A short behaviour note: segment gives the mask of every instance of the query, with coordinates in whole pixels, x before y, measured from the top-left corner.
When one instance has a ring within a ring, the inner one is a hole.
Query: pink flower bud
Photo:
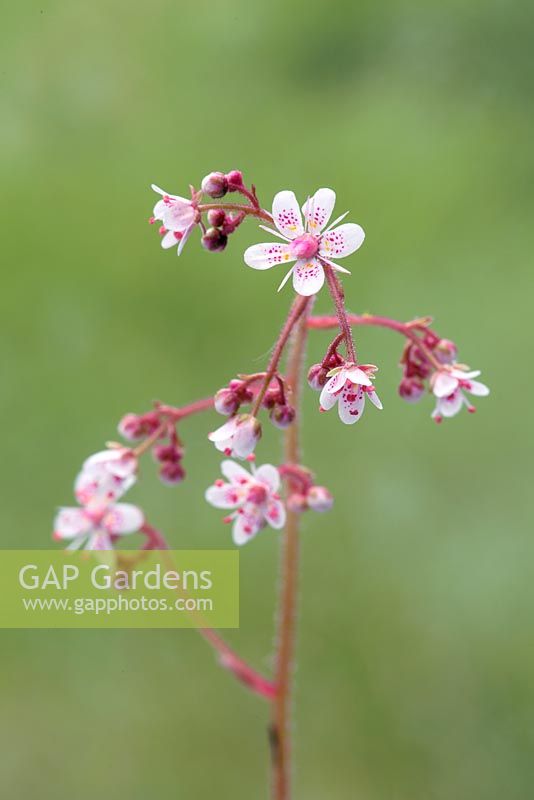
[[[223,233],[220,229],[211,226],[202,237],[201,242],[203,247],[210,252],[218,252],[223,251],[226,247],[228,239],[227,235]]]
[[[215,227],[220,227],[225,223],[226,217],[224,210],[220,209],[213,209],[208,212],[207,217],[210,226]]]
[[[434,352],[440,363],[449,364],[454,363],[457,358],[457,347],[453,341],[445,339],[440,339],[438,344],[436,346]]]
[[[307,379],[310,388],[316,391],[320,391],[323,387],[327,380],[327,370],[319,363],[318,363],[311,366],[308,372]]]
[[[118,428],[119,433],[125,438],[132,441],[140,439],[150,435],[156,431],[160,424],[159,415],[155,412],[149,412],[143,415],[138,415],[131,413],[125,415],[119,423]]]
[[[223,415],[230,416],[236,413],[240,406],[240,400],[238,394],[230,388],[224,387],[217,392],[214,399],[214,407],[217,412]]]
[[[180,463],[174,463],[170,461],[165,461],[162,465],[159,471],[159,476],[163,483],[170,485],[176,485],[184,480],[186,475],[185,471]]]
[[[263,408],[271,409],[280,402],[281,398],[279,389],[270,389],[265,393],[262,403]]]
[[[173,444],[166,445],[157,445],[153,447],[152,451],[154,459],[159,462],[165,462],[178,463],[183,457],[184,453],[183,449]]]
[[[308,490],[307,497],[307,503],[309,508],[314,511],[322,513],[328,511],[332,508],[334,500],[332,495],[326,487],[322,486],[313,486]]]
[[[308,506],[307,499],[305,495],[298,493],[293,493],[288,496],[286,503],[287,509],[295,513],[302,513],[307,510]]]
[[[417,378],[404,377],[401,381],[398,390],[400,397],[406,401],[412,403],[419,401],[424,393],[425,389],[424,384]]]
[[[243,176],[241,171],[237,170],[233,170],[227,173],[226,177],[228,184],[228,191],[234,191],[239,188],[243,187]]]
[[[272,422],[277,428],[284,429],[288,427],[295,419],[295,409],[291,406],[286,404],[284,405],[278,405],[273,408],[270,414],[270,418]]]
[[[224,196],[228,190],[228,181],[226,176],[221,172],[216,172],[211,173],[204,177],[201,186],[203,192],[213,198],[219,198]]]

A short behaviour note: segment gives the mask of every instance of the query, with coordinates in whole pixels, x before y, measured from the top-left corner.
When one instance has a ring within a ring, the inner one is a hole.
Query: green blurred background
[[[317,800],[526,800],[534,782],[533,610],[531,348],[525,322],[532,314],[531,262],[534,163],[532,102],[534,10],[528,2],[281,2],[94,2],[30,0],[2,9],[0,91],[0,155],[2,216],[1,547],[48,547],[54,507],[72,502],[71,482],[83,458],[112,437],[123,412],[146,410],[154,397],[178,404],[210,393],[237,372],[261,369],[291,297],[290,287],[277,296],[278,275],[251,271],[241,261],[244,247],[259,240],[255,225],[242,226],[223,255],[207,254],[192,240],[181,259],[160,249],[157,233],[145,223],[155,199],[150,182],[179,193],[212,169],[241,168],[267,206],[277,190],[292,187],[302,197],[323,184],[337,189],[339,213],[348,208],[368,234],[363,249],[350,259],[353,275],[345,281],[350,309],[406,318],[431,313],[441,334],[458,341],[461,359],[482,371],[493,392],[473,417],[466,413],[437,427],[430,419],[431,400],[410,407],[396,396],[401,338],[370,328],[357,333],[361,357],[380,364],[378,384],[385,411],[368,410],[361,425],[345,429],[333,414],[316,414],[317,395],[305,392],[305,461],[336,494],[336,507],[327,518],[309,514],[304,523],[296,735],[296,797]],[[2,786],[7,797],[26,799],[265,798],[267,709],[220,671],[195,633],[182,631],[13,631],[0,634]],[[203,500],[203,490],[218,474],[219,457],[203,439],[214,415],[184,425],[189,482],[173,490],[159,485],[150,462],[132,496],[177,547],[230,547],[229,532]],[[278,536],[267,531],[242,552],[242,629],[230,637],[257,666],[269,669]],[[260,459],[277,459],[280,438],[273,428],[260,446]],[[328,334],[315,334],[307,360],[317,360],[327,344]],[[324,292],[317,308],[330,309]]]

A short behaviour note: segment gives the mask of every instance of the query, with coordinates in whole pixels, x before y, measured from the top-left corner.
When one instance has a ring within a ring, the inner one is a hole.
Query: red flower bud
[[[211,252],[220,252],[226,248],[228,237],[217,228],[211,227],[206,231],[201,240],[202,246],[207,250]]]
[[[146,414],[140,415],[129,413],[124,416],[119,423],[118,428],[119,433],[125,438],[132,441],[141,439],[154,433],[160,425],[160,420],[157,412],[149,412]]]
[[[214,399],[214,408],[219,413],[228,416],[232,415],[237,412],[240,406],[240,400],[238,394],[230,388],[224,387],[217,392]]]
[[[234,191],[239,188],[243,187],[243,176],[240,170],[233,170],[227,173],[226,177],[228,184],[228,191]]]
[[[212,172],[206,176],[202,181],[201,187],[203,192],[214,198],[219,198],[224,196],[228,190],[228,181],[226,176],[221,172]]]
[[[401,381],[398,390],[400,397],[406,401],[412,403],[418,402],[424,393],[425,389],[424,385],[420,379],[417,378],[405,377]]]
[[[166,445],[157,445],[153,447],[152,452],[155,460],[164,463],[164,462],[177,463],[183,458],[184,453],[183,449],[173,444]]]
[[[166,461],[162,465],[159,472],[159,476],[162,481],[168,485],[175,485],[183,481],[185,478],[186,473],[180,463],[174,463],[170,461]]]
[[[310,510],[321,513],[329,510],[332,508],[334,500],[332,495],[326,487],[322,486],[313,486],[308,490],[307,497],[307,503]]]
[[[281,398],[279,389],[270,389],[265,393],[262,403],[263,408],[271,409],[280,402]]]
[[[278,405],[273,408],[270,414],[270,419],[275,426],[281,429],[285,429],[294,421],[296,412],[292,406],[285,404],[287,405]]]
[[[319,363],[318,363],[311,366],[308,372],[307,379],[309,386],[316,391],[320,391],[323,387],[327,380],[327,370]]]
[[[226,217],[224,210],[220,209],[212,209],[207,213],[207,218],[210,226],[216,227],[220,227],[225,223]]]

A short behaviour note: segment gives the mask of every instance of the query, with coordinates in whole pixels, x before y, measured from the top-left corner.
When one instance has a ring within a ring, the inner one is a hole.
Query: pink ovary
[[[293,255],[298,259],[306,259],[313,258],[317,253],[319,247],[319,243],[316,237],[315,237],[310,234],[303,234],[303,235],[294,240],[291,244],[291,250]]]

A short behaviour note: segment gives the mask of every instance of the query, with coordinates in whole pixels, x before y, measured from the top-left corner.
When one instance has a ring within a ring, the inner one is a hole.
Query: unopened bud
[[[234,191],[238,188],[243,187],[243,176],[240,170],[233,170],[228,172],[226,176],[229,191]]]
[[[155,412],[148,412],[147,414],[141,415],[130,413],[126,414],[119,423],[118,428],[119,433],[125,438],[131,441],[138,440],[150,435],[156,431],[160,424],[159,415]]]
[[[314,391],[320,391],[323,387],[327,380],[327,370],[319,363],[310,366],[307,377],[308,384]]]
[[[280,402],[281,397],[279,389],[269,389],[265,394],[262,401],[262,405],[264,408],[271,409]]]
[[[424,384],[419,379],[406,377],[401,380],[398,388],[398,392],[401,398],[410,403],[414,403],[420,400],[425,390]]]
[[[229,416],[237,412],[240,406],[240,400],[236,392],[229,388],[225,387],[217,392],[214,398],[214,407],[217,412],[223,415]]]
[[[332,495],[326,487],[322,486],[313,486],[308,490],[307,497],[307,503],[309,508],[314,511],[320,513],[328,511],[332,508],[334,500]]]
[[[206,231],[201,240],[202,246],[207,250],[211,252],[218,252],[222,251],[226,248],[228,237],[217,228],[215,227],[211,227]]]
[[[162,481],[163,482],[169,485],[176,485],[184,480],[186,474],[184,469],[180,463],[174,463],[170,461],[166,461],[162,465],[159,471],[159,476]]]
[[[220,227],[225,223],[226,217],[224,210],[220,209],[212,209],[207,213],[207,218],[210,226],[216,227]]]
[[[302,494],[298,493],[293,493],[288,496],[286,503],[287,509],[292,512],[297,513],[302,513],[308,509],[308,505],[306,496]]]
[[[287,428],[295,420],[295,410],[292,406],[285,404],[287,405],[278,405],[273,408],[270,414],[270,419],[275,426],[281,429]]]
[[[228,181],[226,176],[221,172],[213,172],[204,177],[201,185],[202,191],[213,198],[219,198],[224,196],[228,190]]]
[[[173,444],[167,445],[158,445],[154,446],[152,452],[155,460],[163,463],[168,462],[176,464],[183,458],[184,453],[183,449]]]
[[[441,339],[435,348],[435,354],[440,363],[449,364],[455,362],[457,358],[457,347],[453,341],[445,339]]]

